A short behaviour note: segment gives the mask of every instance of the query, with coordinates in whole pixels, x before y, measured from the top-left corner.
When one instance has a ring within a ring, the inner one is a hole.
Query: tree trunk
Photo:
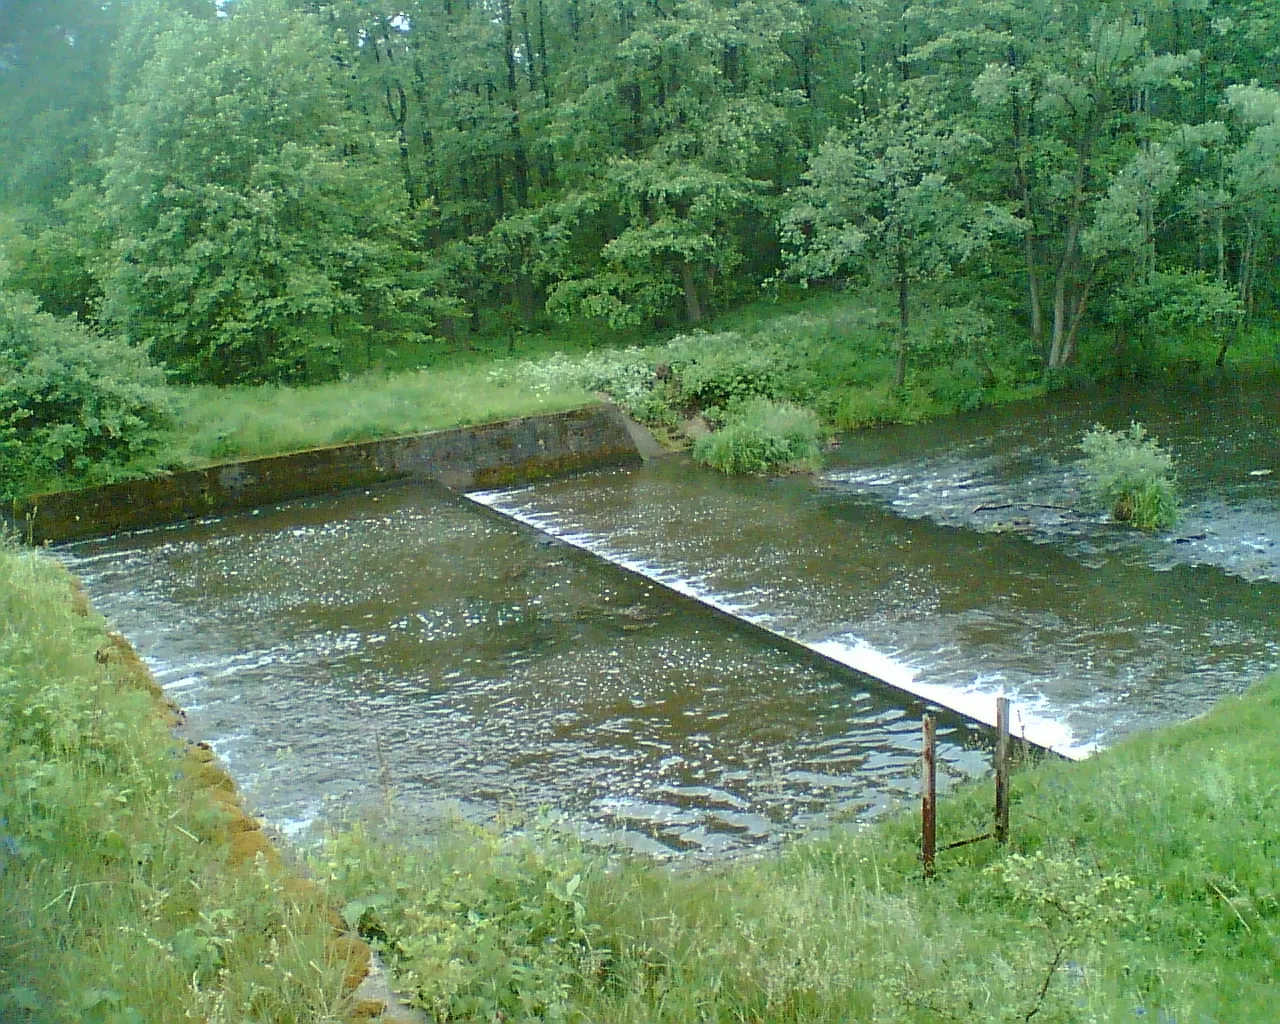
[[[1051,341],[1047,363],[1048,369],[1058,369],[1065,365],[1070,356],[1067,343],[1070,317],[1068,288],[1075,264],[1075,251],[1080,230],[1079,216],[1074,216],[1068,230],[1063,254],[1058,266],[1055,283]]]
[[[693,264],[687,259],[681,261],[681,275],[686,306],[686,311],[689,322],[695,324],[699,323],[702,318],[702,310],[697,290]]]
[[[900,241],[897,253],[897,281],[899,316],[899,336],[895,375],[895,388],[904,388],[907,368],[907,350],[909,327],[909,285],[905,247]]]
[[[520,121],[514,38],[510,0],[501,0],[500,13],[503,31],[507,77],[507,100],[510,113],[509,122],[509,131],[512,142],[513,164],[513,181],[515,190],[516,208],[522,209],[528,206],[529,176],[528,159],[523,145]]]
[[[521,25],[521,34],[525,52],[526,72],[529,84],[530,94],[535,93],[538,87],[537,80],[537,63],[535,59],[535,51],[533,47],[527,5],[522,5],[520,13]]]
[[[1082,128],[1076,147],[1077,163],[1073,177],[1072,199],[1066,239],[1056,275],[1054,299],[1054,319],[1047,365],[1048,369],[1057,369],[1066,365],[1074,351],[1075,338],[1079,324],[1075,313],[1083,314],[1084,302],[1077,302],[1074,310],[1068,310],[1068,291],[1071,279],[1077,267],[1077,252],[1084,214],[1084,198],[1090,160],[1093,131],[1092,125]]]
[[[1014,150],[1014,173],[1022,204],[1023,216],[1028,225],[1024,237],[1024,258],[1026,267],[1031,339],[1037,352],[1043,353],[1044,330],[1044,316],[1035,235],[1035,207],[1031,173],[1027,166],[1025,152],[1027,135],[1034,129],[1033,124],[1024,123],[1024,111],[1016,88],[1011,94],[1012,141]],[[1011,52],[1009,58],[1011,65],[1016,63],[1016,59]],[[1030,122],[1031,116],[1027,115],[1026,120]]]
[[[407,129],[408,102],[404,87],[397,82],[395,86],[397,101],[393,99],[391,83],[387,82],[385,89],[385,97],[388,111],[396,128],[401,172],[410,211],[419,206],[419,195],[411,163]]]

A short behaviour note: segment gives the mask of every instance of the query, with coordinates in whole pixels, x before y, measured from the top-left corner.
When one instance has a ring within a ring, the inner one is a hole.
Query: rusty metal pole
[[[921,806],[922,810],[922,858],[924,875],[926,879],[933,877],[935,868],[936,840],[936,724],[934,716],[927,714],[923,718],[923,761],[922,794]]]
[[[1008,697],[997,697],[996,721],[997,735],[995,758],[995,821],[994,830],[996,841],[1002,845],[1008,842],[1009,826],[1010,741],[1010,703]]]

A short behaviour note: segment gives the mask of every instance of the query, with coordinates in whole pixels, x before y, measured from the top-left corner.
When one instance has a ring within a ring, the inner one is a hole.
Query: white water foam
[[[699,577],[689,577],[611,547],[605,538],[593,533],[572,531],[554,513],[525,511],[512,500],[533,491],[527,488],[469,492],[466,498],[576,548],[765,631],[785,641],[795,643],[828,660],[853,669],[887,685],[990,726],[995,726],[996,697],[1009,695],[994,677],[979,678],[968,688],[920,681],[915,668],[851,634],[815,642],[803,640],[771,625],[772,617],[717,592]],[[1098,749],[1094,744],[1080,741],[1066,724],[1052,716],[1042,700],[1033,705],[1025,704],[1025,695],[1019,694],[1010,731],[1030,742],[1072,760],[1080,760]]]

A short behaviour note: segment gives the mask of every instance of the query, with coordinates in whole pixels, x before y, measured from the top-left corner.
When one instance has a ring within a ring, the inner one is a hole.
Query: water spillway
[[[1071,447],[1091,420],[1148,411],[1050,406],[849,438],[821,479],[731,480],[676,459],[474,496],[509,520],[427,484],[318,499],[60,549],[100,609],[129,636],[188,715],[193,733],[212,739],[258,808],[287,827],[391,796],[414,815],[455,803],[477,813],[551,805],[569,813],[592,835],[619,837],[641,849],[716,854],[755,847],[835,819],[866,816],[915,791],[923,698],[980,713],[998,691],[1015,697],[1015,729],[1076,753],[1140,727],[1188,717],[1279,663],[1276,476],[1264,472],[1278,447],[1275,415],[1264,394],[1188,428],[1152,423],[1180,454],[1189,512],[1177,535],[1152,539],[1119,529],[1082,509]],[[943,717],[941,762],[947,780],[987,770],[986,733],[959,716]],[[716,607],[862,670],[855,672],[737,624]],[[877,684],[868,674],[925,698]]]
[[[996,694],[1014,698],[1020,733],[1071,756],[1085,753],[1132,730],[1188,718],[1280,663],[1280,435],[1280,395],[1274,387],[1252,386],[1185,395],[1070,394],[1028,409],[1010,408],[928,425],[869,432],[848,438],[819,478],[721,480],[676,461],[474,495],[476,500],[584,548],[726,609],[900,688],[985,721],[991,719]],[[1083,496],[1077,442],[1094,421],[1124,427],[1134,418],[1147,423],[1175,452],[1187,508],[1176,532],[1152,537],[1110,522]]]

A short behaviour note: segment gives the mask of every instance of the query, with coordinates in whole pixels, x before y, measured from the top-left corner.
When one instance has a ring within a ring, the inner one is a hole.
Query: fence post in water
[[[997,734],[995,757],[995,820],[994,831],[997,842],[1002,845],[1008,842],[1009,819],[1010,733],[1010,703],[1007,697],[1002,696],[997,698],[996,722]]]
[[[927,714],[923,716],[923,765],[922,788],[922,858],[924,875],[926,879],[934,877],[936,848],[936,751],[935,747],[936,723],[933,715]]]

